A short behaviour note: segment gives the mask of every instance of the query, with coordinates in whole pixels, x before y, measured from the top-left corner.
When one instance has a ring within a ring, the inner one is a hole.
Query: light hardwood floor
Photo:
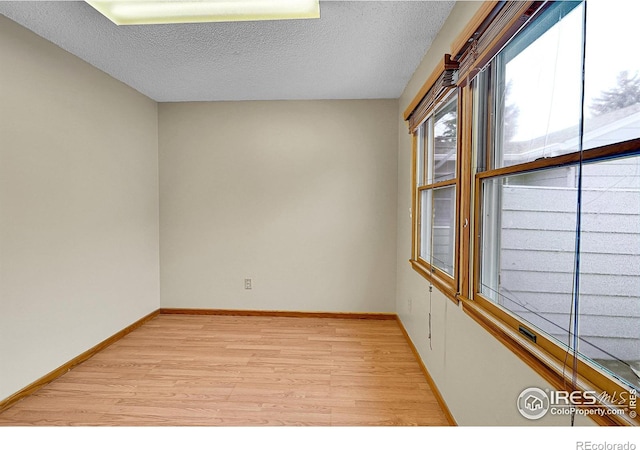
[[[0,425],[219,426],[307,425],[314,426],[449,425],[397,323],[391,320],[175,315],[160,315],[48,385],[0,414]]]

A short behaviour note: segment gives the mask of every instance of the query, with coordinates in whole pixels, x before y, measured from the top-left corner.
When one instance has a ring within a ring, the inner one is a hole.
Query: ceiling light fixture
[[[154,24],[209,22],[254,21],[261,20],[303,19],[320,18],[319,0],[199,0],[194,1],[184,0],[167,0],[163,1],[149,0],[86,0],[86,2],[117,25],[131,25]]]

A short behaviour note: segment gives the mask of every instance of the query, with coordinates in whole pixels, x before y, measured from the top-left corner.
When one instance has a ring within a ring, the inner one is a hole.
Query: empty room
[[[161,2],[157,9],[148,1],[0,1],[0,426],[506,426],[639,425],[636,396],[640,380],[640,65],[632,47],[638,7],[625,2],[626,13],[602,1],[570,2],[397,1]]]

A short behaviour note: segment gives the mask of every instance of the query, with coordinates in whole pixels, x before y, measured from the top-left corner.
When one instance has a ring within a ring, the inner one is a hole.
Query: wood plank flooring
[[[160,315],[40,390],[0,414],[0,425],[159,426],[328,426],[449,425],[397,323],[392,320],[219,316]]]

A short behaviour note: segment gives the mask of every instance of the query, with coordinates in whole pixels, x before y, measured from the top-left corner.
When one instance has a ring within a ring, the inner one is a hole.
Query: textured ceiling
[[[453,6],[454,1],[321,1],[321,19],[303,20],[137,26],[116,26],[83,1],[0,1],[0,13],[13,20],[153,99],[162,102],[232,100],[329,99],[398,98]]]

